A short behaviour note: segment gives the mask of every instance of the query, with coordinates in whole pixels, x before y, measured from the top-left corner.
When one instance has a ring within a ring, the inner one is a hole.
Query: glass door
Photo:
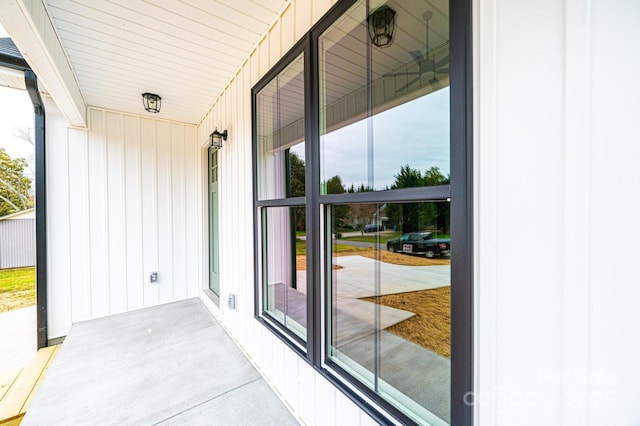
[[[217,149],[209,149],[209,177],[208,181],[209,193],[209,269],[209,287],[214,294],[219,297],[220,295],[219,270],[219,229],[218,225],[219,221],[218,192],[218,153]]]

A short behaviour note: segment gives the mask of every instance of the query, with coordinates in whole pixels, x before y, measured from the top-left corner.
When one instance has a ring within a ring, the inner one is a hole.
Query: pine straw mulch
[[[445,357],[450,359],[450,286],[435,289],[410,292],[360,299],[367,301],[415,313],[416,315],[406,320],[387,328],[386,330],[418,345],[431,350]],[[450,265],[450,259],[446,258],[429,259],[425,257],[390,252],[371,248],[339,251],[333,256],[350,256],[357,255],[392,264],[408,266],[423,266]],[[306,269],[306,255],[296,255],[296,268],[300,271]],[[341,269],[341,266],[334,265],[332,269]]]
[[[387,328],[386,330],[418,345],[431,350],[449,359],[451,349],[450,342],[450,286],[435,289],[381,296],[361,299],[372,303],[377,303],[417,314],[406,320]]]

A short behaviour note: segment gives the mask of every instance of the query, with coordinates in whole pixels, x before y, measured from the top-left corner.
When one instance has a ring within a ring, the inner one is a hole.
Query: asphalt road
[[[382,250],[386,250],[386,243],[381,243],[363,242],[341,239],[336,239],[335,241],[340,244],[356,247],[367,248],[373,248],[377,247]],[[343,233],[341,237],[362,236],[372,236],[378,233],[362,233],[357,231],[355,232],[351,232]],[[383,231],[378,234],[384,235],[386,231]]]

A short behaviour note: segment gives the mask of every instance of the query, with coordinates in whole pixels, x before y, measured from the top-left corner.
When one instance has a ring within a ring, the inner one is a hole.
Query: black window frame
[[[320,195],[320,182],[318,37],[354,4],[357,0],[340,0],[255,84],[251,91],[252,123],[252,153],[253,171],[257,170],[257,114],[256,95],[296,57],[304,51],[305,107],[305,166],[306,187],[305,196],[294,199],[259,200],[257,173],[253,173],[255,288],[254,317],[304,359],[317,371],[378,422],[387,424],[390,420],[407,424],[414,424],[411,419],[358,381],[328,359],[324,338],[327,325],[323,298],[326,293],[326,283],[323,279],[323,247],[327,247],[327,237],[322,231],[322,209],[333,204],[379,202],[441,201],[449,199],[451,203],[451,244],[456,248],[451,254],[451,425],[471,425],[473,421],[473,408],[467,397],[473,390],[473,240],[473,148],[472,13],[470,0],[450,0],[450,145],[451,183],[447,185],[361,193]],[[305,343],[285,328],[265,317],[261,303],[262,284],[259,279],[261,267],[259,236],[261,232],[261,207],[290,206],[292,201],[306,207],[307,259],[307,338]]]
[[[259,246],[262,240],[256,237],[261,234],[261,227],[266,215],[265,211],[260,212],[259,208],[280,207],[296,207],[307,206],[306,197],[290,197],[275,199],[260,200],[258,190],[258,178],[257,173],[253,173],[254,247],[254,277],[256,288],[254,294],[254,316],[291,348],[305,359],[310,345],[310,331],[307,325],[307,337],[306,341],[301,338],[274,319],[263,309],[262,300],[262,283],[259,272],[263,270],[262,260],[259,255],[263,248]],[[258,170],[257,140],[258,133],[257,118],[257,94],[301,54],[303,53],[305,94],[305,158],[309,153],[309,146],[308,141],[309,131],[306,127],[308,107],[307,87],[310,77],[307,72],[311,68],[310,59],[311,53],[309,43],[310,34],[307,34],[298,41],[265,75],[252,89],[251,99],[252,117],[252,167],[254,171]],[[309,171],[305,169],[305,179],[308,179]],[[307,293],[307,306],[310,306],[309,295]],[[309,324],[309,312],[307,312],[307,324]],[[311,242],[307,241],[307,251]],[[307,216],[307,226],[309,220]]]

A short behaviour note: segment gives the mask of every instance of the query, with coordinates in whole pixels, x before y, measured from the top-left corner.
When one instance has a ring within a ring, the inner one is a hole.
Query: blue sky
[[[371,151],[367,145],[368,138],[367,121],[363,120],[325,135],[321,143],[321,181],[339,175],[344,186],[365,184],[379,190],[392,185],[394,181],[394,177],[405,164],[423,172],[433,166],[438,167],[445,176],[449,174],[450,169],[449,126],[449,88],[447,87],[371,117],[372,125],[373,144]],[[370,158],[373,158],[373,170],[370,174]]]

